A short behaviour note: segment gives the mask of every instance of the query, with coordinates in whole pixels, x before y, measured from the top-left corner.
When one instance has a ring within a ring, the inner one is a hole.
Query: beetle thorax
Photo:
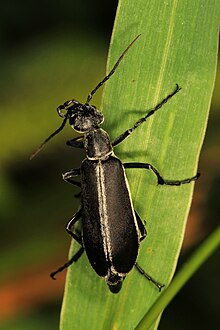
[[[87,158],[91,160],[105,159],[106,158],[113,153],[113,151],[111,143],[108,135],[103,129],[99,128],[98,129],[92,130],[85,134],[84,137],[84,145],[86,152]]]

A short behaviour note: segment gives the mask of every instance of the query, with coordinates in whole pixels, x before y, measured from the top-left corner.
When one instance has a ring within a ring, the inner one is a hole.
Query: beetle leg
[[[84,251],[84,247],[82,245],[82,239],[73,232],[72,233],[71,229],[76,222],[81,218],[81,212],[82,214],[81,208],[79,211],[75,213],[73,217],[69,220],[65,228],[68,233],[74,239],[81,245],[81,247],[75,255],[74,253],[74,256],[62,266],[56,270],[57,271],[51,273],[50,276],[53,278],[51,279],[55,279],[55,275],[60,272],[67,268],[73,263],[77,261],[81,256]]]
[[[71,230],[74,224],[80,219],[82,214],[82,210],[80,208],[80,210],[73,215],[73,216],[68,222],[65,228],[69,235],[74,239],[81,245],[82,245],[82,239]]]
[[[157,111],[162,108],[162,106],[166,103],[177,93],[181,90],[181,86],[180,88],[178,84],[176,84],[176,89],[152,109],[150,109],[146,116],[143,117],[138,120],[132,127],[128,129],[118,137],[114,140],[112,141],[112,145],[113,147],[119,144],[125,139],[132,134],[134,130],[140,126],[142,124],[151,116]]]
[[[83,141],[81,136],[77,137],[73,139],[67,141],[66,144],[71,147],[83,149],[84,147]]]
[[[62,173],[63,180],[67,182],[76,186],[81,187],[81,183],[74,180],[71,178],[74,176],[80,175],[80,170],[79,168],[77,169],[72,169],[67,172],[63,174]]]
[[[135,266],[137,270],[138,270],[141,275],[142,275],[155,285],[159,290],[160,293],[161,289],[166,285],[162,284],[161,284],[155,280],[149,275],[140,267],[138,263],[136,263]]]
[[[145,238],[147,234],[146,229],[143,223],[143,222],[137,212],[135,210],[135,214],[137,221],[138,227],[141,234],[140,238],[140,242],[141,241]]]
[[[55,280],[56,279],[55,276],[57,273],[61,272],[65,269],[67,268],[79,259],[84,251],[84,249],[82,246],[71,259],[62,266],[55,271],[50,274],[51,278]]]
[[[165,180],[159,173],[156,168],[151,165],[152,164],[144,163],[133,162],[131,163],[125,163],[122,165],[126,168],[139,168],[151,170],[154,172],[157,177],[159,186],[160,185],[163,185],[178,186],[182,184],[186,184],[196,180],[200,177],[200,173],[198,173],[194,176],[193,177],[181,180]]]

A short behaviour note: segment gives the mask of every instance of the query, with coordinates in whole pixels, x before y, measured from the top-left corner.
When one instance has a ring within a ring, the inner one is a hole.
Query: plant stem
[[[198,248],[193,254],[187,262],[183,265],[181,270],[177,274],[167,289],[162,293],[160,297],[156,302],[145,315],[136,328],[138,330],[145,329],[149,329],[149,328],[170,302],[179,291],[190,278],[205,262],[215,251],[219,247],[220,243],[220,225]]]

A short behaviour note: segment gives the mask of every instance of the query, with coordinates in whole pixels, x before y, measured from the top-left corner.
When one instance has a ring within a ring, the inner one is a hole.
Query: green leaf
[[[108,72],[134,37],[141,33],[140,37],[129,50],[115,73],[106,84],[101,109],[104,113],[106,122],[103,126],[109,133],[112,140],[132,125],[160,101],[174,90],[177,82],[183,90],[175,96],[158,112],[115,149],[115,154],[124,162],[132,161],[147,162],[155,166],[165,179],[184,179],[196,175],[199,156],[204,137],[215,77],[218,36],[218,23],[220,6],[218,1],[184,1],[170,0],[165,2],[140,0],[135,2],[129,1],[119,1],[108,60]],[[61,329],[134,329],[146,312],[160,296],[157,289],[134,269],[127,275],[120,293],[116,295],[110,293],[104,281],[95,274],[84,255],[68,272],[61,317]],[[141,245],[138,262],[150,275],[167,286],[171,280],[175,270],[182,242],[193,191],[193,183],[178,187],[158,186],[155,175],[149,171],[138,169],[129,169],[127,173],[135,209],[146,223],[148,235]],[[72,243],[70,256],[80,248],[76,243]]]

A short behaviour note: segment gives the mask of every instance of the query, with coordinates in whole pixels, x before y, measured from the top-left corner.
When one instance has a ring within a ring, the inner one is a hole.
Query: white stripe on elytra
[[[139,230],[137,221],[133,205],[131,194],[129,185],[125,172],[124,167],[123,170],[124,174],[125,182],[129,196],[130,201],[131,205],[132,212],[133,216],[136,229],[136,232],[139,233]]]
[[[105,175],[102,164],[101,160],[99,160],[98,165],[96,168],[97,187],[98,189],[98,199],[99,213],[101,225],[101,232],[103,239],[104,253],[107,261],[109,258],[112,263],[111,248],[110,232],[108,224],[107,205],[106,195],[105,184]]]

